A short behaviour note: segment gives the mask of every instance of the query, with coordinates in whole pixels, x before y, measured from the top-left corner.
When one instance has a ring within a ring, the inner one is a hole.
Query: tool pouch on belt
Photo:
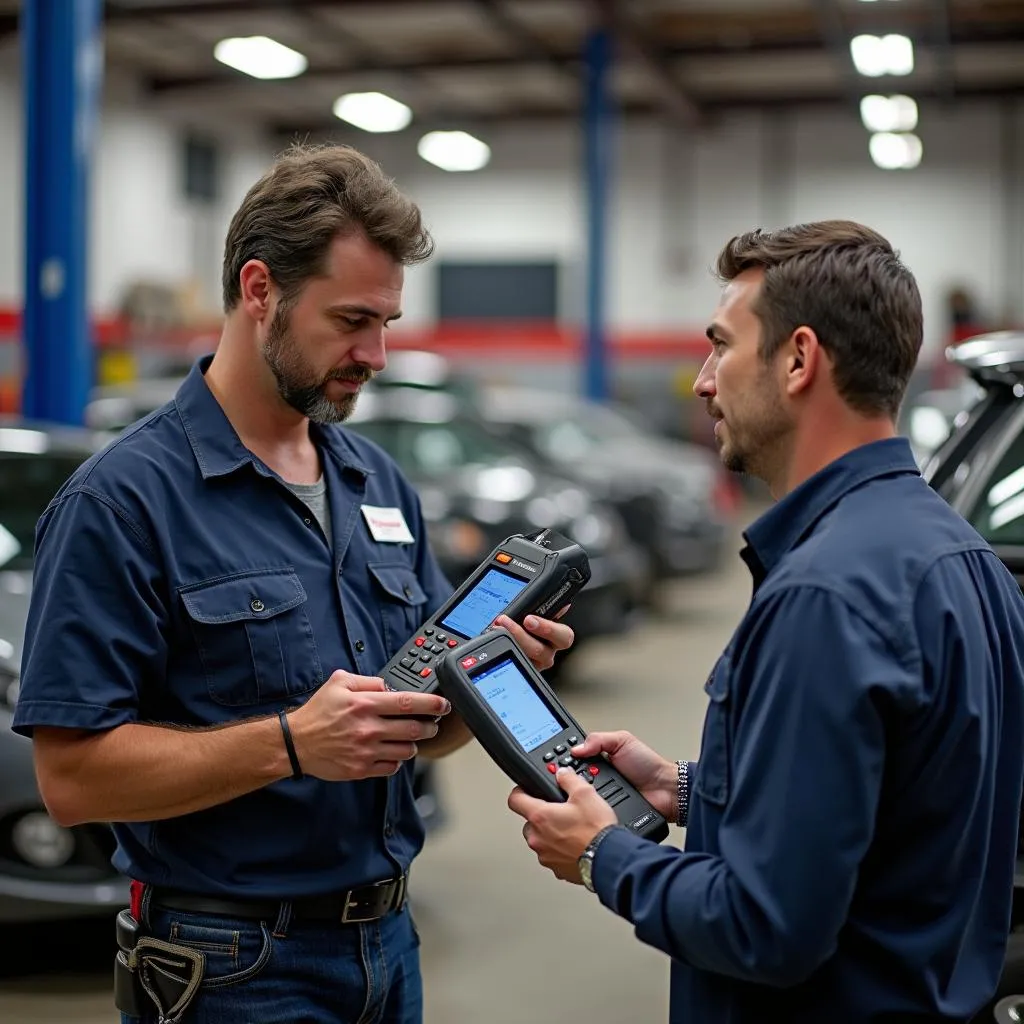
[[[118,951],[115,961],[115,1004],[118,1010],[130,1016],[142,1016],[147,1000],[157,1008],[159,1024],[179,1024],[181,1017],[197,994],[204,973],[205,959],[202,953],[190,948],[147,936],[140,936],[138,923],[127,909],[118,913],[117,924]]]

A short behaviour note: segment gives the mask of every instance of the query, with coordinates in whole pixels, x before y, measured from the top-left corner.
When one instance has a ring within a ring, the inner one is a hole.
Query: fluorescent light
[[[850,44],[851,56],[858,72],[867,77],[879,77],[885,75],[906,75],[912,73],[914,66],[913,44],[907,36],[896,34],[890,34],[883,37],[868,35],[860,35],[853,38]]]
[[[885,132],[872,135],[869,141],[869,152],[874,163],[879,167],[885,169],[911,169],[918,166],[922,157],[923,149],[920,139],[915,135],[907,133],[898,133]]]
[[[333,112],[336,117],[369,132],[381,133],[398,131],[406,127],[412,119],[412,111],[408,106],[380,92],[347,93],[338,98],[333,105]]]
[[[918,125],[918,110],[916,102],[910,97],[902,95],[887,96],[875,95],[868,95],[861,98],[860,107],[862,121],[866,129],[873,132],[902,132],[911,131]]]
[[[490,158],[490,148],[482,141],[463,131],[436,131],[425,134],[419,141],[417,149],[420,156],[425,160],[447,171],[474,171],[486,166]]]
[[[296,77],[306,70],[309,62],[304,55],[266,36],[226,38],[217,43],[213,53],[217,60],[241,72],[260,79],[280,79]]]

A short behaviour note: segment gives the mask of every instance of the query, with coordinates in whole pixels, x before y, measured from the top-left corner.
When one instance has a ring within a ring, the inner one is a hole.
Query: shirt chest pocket
[[[409,639],[430,612],[426,607],[427,598],[413,569],[406,563],[391,562],[387,563],[368,563],[367,568],[374,582],[379,605],[384,642],[388,658],[392,657]]]
[[[694,787],[697,793],[712,804],[723,806],[728,800],[730,789],[731,719],[731,660],[728,654],[723,654],[705,684],[705,690],[709,699],[705,720],[700,754]]]
[[[191,585],[179,590],[205,670],[210,696],[216,703],[227,706],[242,706],[280,700],[315,689],[323,680],[318,651],[305,606],[307,598],[300,580],[292,569],[250,572]]]

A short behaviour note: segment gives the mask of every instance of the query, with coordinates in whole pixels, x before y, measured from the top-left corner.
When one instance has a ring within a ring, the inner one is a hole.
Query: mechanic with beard
[[[245,196],[228,229],[223,266],[225,324],[215,356],[200,359],[171,402],[133,427],[79,470],[53,500],[38,524],[35,580],[14,729],[33,738],[39,790],[58,823],[114,822],[116,867],[132,880],[132,911],[150,960],[136,965],[135,1020],[178,1020],[183,1002],[189,1024],[236,1024],[257,1021],[412,1024],[422,1019],[418,940],[406,901],[406,874],[425,837],[412,792],[412,757],[444,755],[469,739],[441,696],[387,691],[377,672],[451,591],[428,546],[418,499],[391,459],[373,443],[341,428],[364,382],[385,366],[384,327],[400,315],[404,267],[428,258],[433,246],[418,209],[373,162],[349,147],[294,147]],[[573,641],[568,625],[531,617],[529,633],[502,617],[539,669]]]
[[[720,254],[717,270],[726,287],[708,334],[713,349],[694,385],[712,415],[723,462],[766,481],[777,503],[747,529],[742,556],[754,579],[751,604],[705,685],[709,698],[699,761],[670,763],[628,733],[591,734],[574,754],[605,753],[660,811],[687,827],[685,850],[651,844],[616,824],[615,811],[569,769],[559,772],[567,803],[542,803],[515,789],[508,805],[527,820],[523,835],[542,863],[563,879],[587,884],[607,907],[634,923],[637,937],[672,957],[672,1024],[966,1022],[996,991],[1008,934],[1024,762],[1024,597],[1011,575],[980,536],[921,479],[906,439],[896,436],[894,422],[922,342],[922,305],[915,280],[885,239],[857,223],[833,221],[735,237]]]

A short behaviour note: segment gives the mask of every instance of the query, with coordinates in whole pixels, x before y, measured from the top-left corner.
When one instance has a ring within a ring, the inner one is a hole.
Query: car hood
[[[12,669],[16,674],[19,670],[26,625],[31,587],[31,574],[23,571],[0,571],[0,667]]]

